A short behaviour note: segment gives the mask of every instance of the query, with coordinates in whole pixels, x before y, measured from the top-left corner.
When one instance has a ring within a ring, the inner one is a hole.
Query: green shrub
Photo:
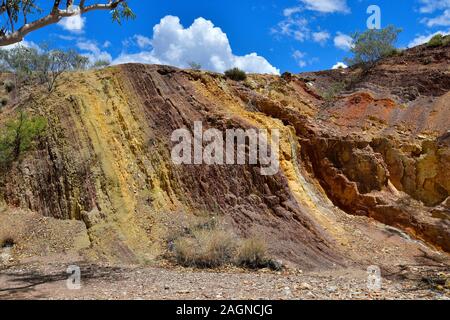
[[[450,44],[450,35],[448,35],[444,37],[443,40],[443,45],[445,46],[449,44]]]
[[[247,78],[245,71],[241,70],[238,68],[235,68],[225,71],[225,76],[230,79],[236,81],[245,81]]]
[[[437,34],[431,38],[427,44],[428,47],[437,47],[442,46],[444,45],[443,38],[444,38],[442,34]]]
[[[400,56],[403,54],[403,51],[399,49],[395,48],[392,48],[391,50],[386,53],[385,57],[389,57]]]
[[[342,93],[346,87],[347,86],[345,82],[334,82],[336,83],[332,83],[327,89],[322,92],[322,97],[323,97],[325,101],[332,101]]]
[[[394,45],[397,40],[398,36],[401,31],[393,26],[389,26],[384,29],[370,29],[364,32],[358,32],[353,35],[353,44],[351,50],[353,54],[353,58],[347,58],[346,61],[349,65],[356,65],[360,64],[367,68],[372,67],[376,61],[389,55],[395,49]]]
[[[7,122],[0,132],[0,165],[6,165],[13,161],[18,160],[21,154],[29,150],[37,138],[42,135],[46,127],[47,123],[45,119],[41,117],[30,117],[24,112],[20,112],[16,118]]]

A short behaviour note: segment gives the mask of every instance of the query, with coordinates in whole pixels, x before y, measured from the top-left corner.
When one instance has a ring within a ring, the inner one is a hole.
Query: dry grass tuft
[[[227,264],[232,258],[235,251],[235,242],[232,234],[222,230],[198,230],[194,232],[192,237],[183,237],[175,241],[174,246],[174,251],[175,257],[178,263],[184,266],[204,268],[215,268]]]
[[[244,267],[255,269],[268,267],[270,263],[270,259],[268,257],[268,252],[266,243],[261,239],[256,237],[252,237],[254,238],[245,239],[241,242],[237,253],[236,262],[237,265]]]
[[[235,265],[241,267],[254,269],[263,268],[274,268],[275,264],[269,257],[266,243],[261,238],[255,237],[244,239],[238,238],[233,232],[229,231],[217,217],[205,216],[190,216],[182,225],[171,230],[167,238],[169,249],[171,253],[170,257],[178,264],[186,267],[207,268],[215,268],[227,265]]]

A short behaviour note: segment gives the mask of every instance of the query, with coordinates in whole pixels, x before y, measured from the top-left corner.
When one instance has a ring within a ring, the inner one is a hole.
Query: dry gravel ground
[[[155,260],[155,265],[144,267],[103,265],[86,258],[75,249],[89,245],[89,241],[85,244],[82,227],[74,222],[57,221],[36,215],[17,212],[13,215],[4,215],[0,225],[0,231],[5,230],[4,236],[14,235],[14,246],[0,248],[0,299],[255,299],[450,299],[450,267],[449,256],[426,247],[423,243],[411,239],[399,232],[378,223],[367,221],[367,218],[349,216],[345,214],[335,217],[347,230],[347,238],[343,239],[341,250],[353,262],[349,268],[337,267],[333,270],[309,272],[300,270],[294,265],[285,264],[287,269],[279,273],[267,270],[251,271],[234,268],[223,268],[219,270],[199,270],[176,267],[163,260]],[[375,263],[382,267],[382,287],[380,291],[370,291],[367,287],[368,276],[366,267]],[[80,290],[69,290],[65,284],[69,276],[66,272],[68,265],[79,265],[81,269],[81,279],[82,285]],[[81,239],[74,250],[73,238]]]
[[[300,270],[291,270],[280,272],[273,272],[266,270],[252,272],[234,269],[215,271],[207,271],[168,267],[147,267],[143,268],[121,267],[112,267],[93,265],[81,265],[81,277],[82,285],[80,290],[69,290],[66,285],[68,276],[66,272],[67,264],[62,265],[50,264],[45,266],[36,264],[10,267],[0,271],[0,299],[150,299],[154,300],[169,299],[248,299],[252,300],[263,299],[308,299],[450,299],[450,291],[443,286],[432,287],[430,281],[423,281],[424,275],[431,273],[425,267],[406,269],[393,275],[384,275],[381,291],[370,291],[367,287],[367,271],[352,269],[305,273]],[[433,274],[449,272],[438,268],[434,267],[430,270]]]

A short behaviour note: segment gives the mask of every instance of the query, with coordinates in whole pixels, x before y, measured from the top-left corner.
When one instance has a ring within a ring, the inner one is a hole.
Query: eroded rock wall
[[[345,232],[333,222],[333,211],[342,210],[350,214],[369,217],[396,227],[445,251],[450,251],[449,210],[450,179],[449,174],[449,140],[442,117],[448,114],[445,104],[446,95],[440,96],[434,90],[430,104],[416,116],[417,101],[411,103],[411,109],[392,97],[375,97],[379,92],[354,92],[337,98],[331,107],[323,101],[313,79],[291,75],[277,76],[252,75],[244,82],[233,82],[220,75],[197,71],[185,71],[163,66],[148,66],[135,64],[67,75],[51,95],[42,96],[37,92],[29,108],[49,119],[47,134],[31,152],[4,174],[0,188],[2,196],[9,205],[30,209],[45,216],[83,221],[86,226],[92,249],[97,256],[116,261],[143,262],[156,258],[164,252],[167,222],[173,220],[177,213],[195,214],[205,212],[223,217],[240,237],[256,233],[265,236],[274,255],[307,268],[327,267],[349,263],[338,243],[345,243]],[[170,140],[173,130],[184,128],[193,131],[194,121],[201,121],[205,129],[259,128],[280,130],[280,171],[275,176],[262,176],[258,166],[174,165],[169,155],[174,144]],[[426,126],[417,125],[420,117],[426,118]]]

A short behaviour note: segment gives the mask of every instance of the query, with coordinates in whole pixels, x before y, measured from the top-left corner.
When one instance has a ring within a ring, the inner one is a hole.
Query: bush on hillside
[[[20,156],[31,148],[38,137],[42,135],[46,127],[47,123],[45,119],[41,117],[30,117],[25,112],[21,111],[16,118],[9,121],[6,124],[0,131],[0,165],[7,165],[13,161],[18,160]]]
[[[438,47],[443,45],[444,44],[443,40],[444,38],[442,34],[437,34],[431,38],[427,44],[428,47]]]
[[[230,79],[236,81],[245,81],[247,77],[245,71],[241,70],[238,68],[235,68],[225,71],[225,76]]]

